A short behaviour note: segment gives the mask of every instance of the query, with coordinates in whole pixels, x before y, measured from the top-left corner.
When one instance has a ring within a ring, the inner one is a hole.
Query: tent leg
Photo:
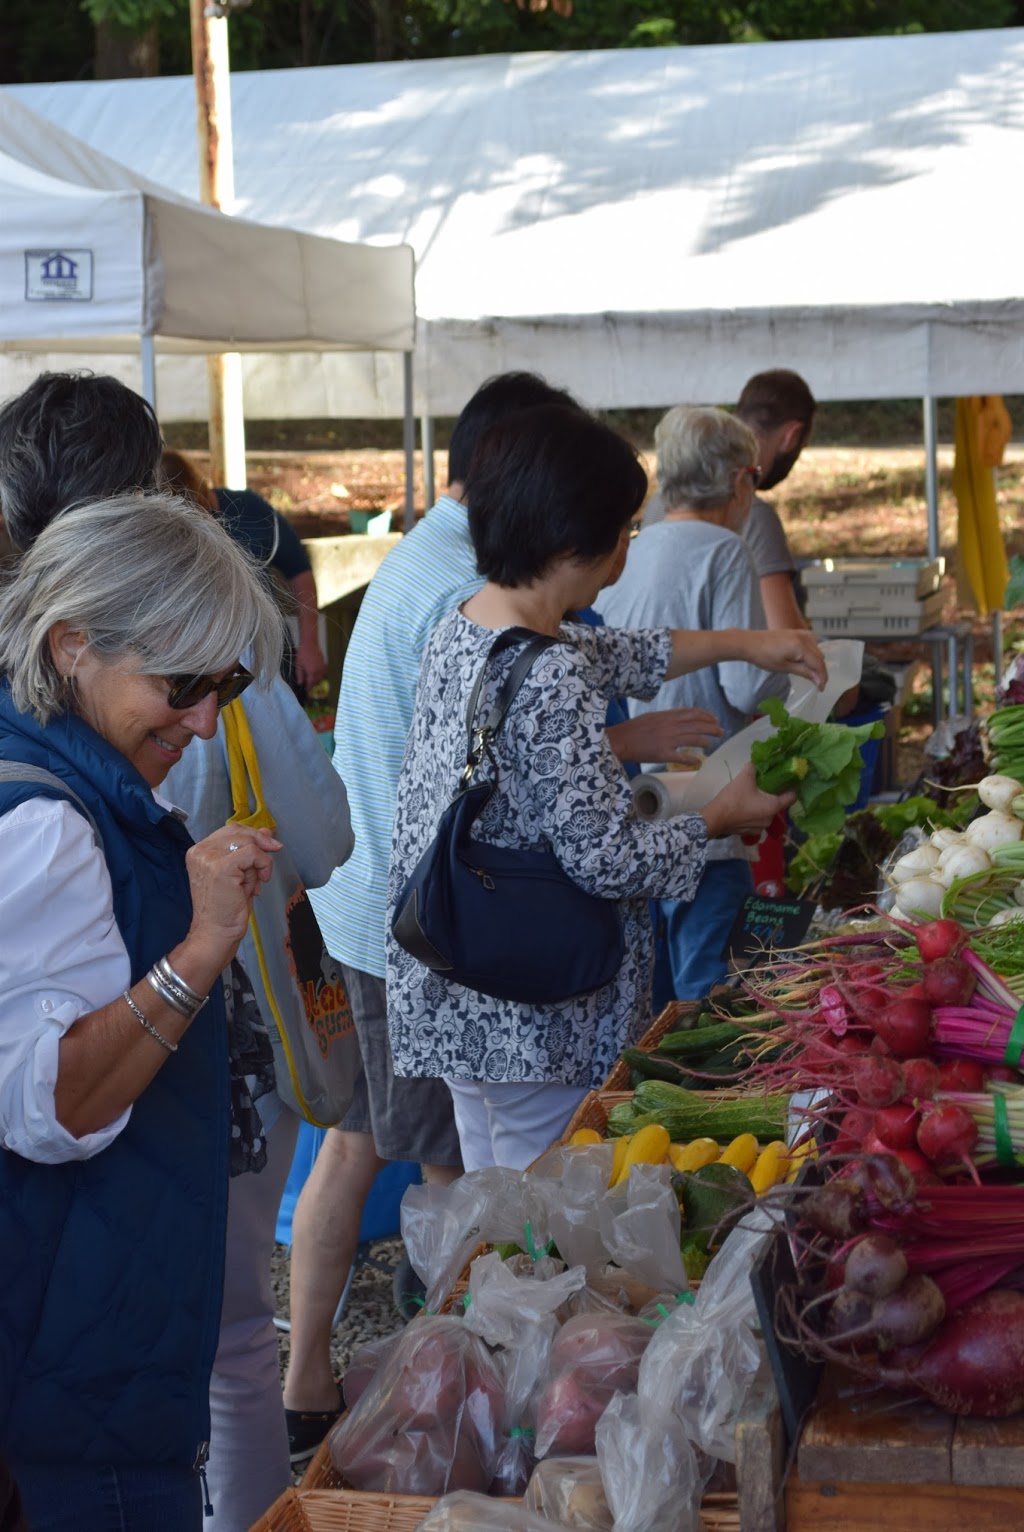
[[[937,410],[935,397],[929,396],[923,400],[925,462],[925,481],[927,514],[928,558],[938,557],[940,547],[939,526],[937,457]]]
[[[142,396],[156,411],[156,393],[155,350],[154,339],[152,335],[141,335],[140,344],[142,375],[142,383],[141,390]]]
[[[435,503],[436,491],[434,469],[434,421],[432,415],[424,414],[421,418],[421,445],[425,491],[425,502],[427,509]]]
[[[997,688],[1002,682],[1003,676],[1003,611],[997,609],[992,612],[992,643],[994,683]]]
[[[403,441],[405,464],[405,531],[411,531],[414,522],[415,422],[413,398],[413,355],[411,351],[403,352],[403,392],[404,396],[403,431]]]

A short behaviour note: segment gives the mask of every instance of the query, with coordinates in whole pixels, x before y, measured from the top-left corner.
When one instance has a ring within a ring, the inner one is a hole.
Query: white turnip
[[[986,850],[979,845],[966,845],[953,849],[941,863],[933,876],[942,889],[948,889],[954,881],[968,877],[972,877],[990,870],[992,865]],[[905,886],[901,887],[901,896]]]
[[[892,882],[898,886],[916,877],[922,876],[927,877],[937,865],[939,860],[939,850],[927,841],[914,848],[896,861],[890,870],[889,876]]]
[[[964,833],[967,840],[972,846],[980,848],[987,852],[1002,846],[1010,845],[1020,840],[1024,831],[1024,823],[1014,816],[1001,813],[991,812],[968,825]]]
[[[942,882],[938,881],[940,874],[936,873],[934,877],[915,877],[900,884],[898,890],[899,909],[911,916],[934,918],[940,915],[945,888]]]
[[[1005,815],[1012,815],[1018,812],[1015,805],[1019,801],[1024,812],[1024,794],[1020,782],[1006,775],[992,774],[982,779],[977,785],[976,789],[978,796],[985,807]]]

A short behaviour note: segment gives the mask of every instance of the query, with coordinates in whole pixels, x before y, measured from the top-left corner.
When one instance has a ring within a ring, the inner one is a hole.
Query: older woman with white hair
[[[0,592],[0,1079],[0,1244],[8,1255],[0,1309],[0,1450],[12,1463],[34,1532],[192,1532],[202,1524],[201,1480],[209,1431],[208,1389],[221,1309],[229,1148],[251,1125],[230,1069],[221,974],[235,953],[279,843],[266,831],[226,826],[195,845],[158,789],[192,740],[214,734],[219,708],[279,666],[282,640],[279,615],[245,555],[210,517],[171,496],[153,495],[139,516],[135,497],[124,496],[69,510],[40,533]]]
[[[667,413],[656,427],[657,476],[665,507],[664,519],[643,529],[630,545],[625,569],[618,583],[601,593],[597,605],[607,624],[625,629],[660,625],[715,631],[727,628],[758,630],[767,626],[753,561],[740,533],[748,517],[759,478],[756,437],[738,418],[718,409],[678,406]],[[680,999],[701,998],[726,975],[722,949],[744,897],[754,889],[747,848],[735,834],[709,844],[707,866],[692,901],[664,900],[661,905],[674,994]],[[630,713],[669,707],[701,707],[714,715],[728,738],[745,725],[764,696],[785,694],[788,679],[743,660],[728,660],[666,682],[651,701],[630,703]]]

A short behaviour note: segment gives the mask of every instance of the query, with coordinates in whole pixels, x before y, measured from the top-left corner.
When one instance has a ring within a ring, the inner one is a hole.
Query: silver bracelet
[[[179,1014],[191,1021],[200,1009],[199,1005],[195,1004],[181,991],[168,983],[155,965],[145,977],[157,996],[168,1006]]]
[[[195,991],[171,966],[166,954],[154,964],[156,970],[170,987],[179,990],[185,999],[191,1002],[198,1010],[207,1000],[208,996]]]
[[[178,1044],[168,1040],[154,1027],[126,990],[123,994],[123,998],[133,1014],[145,1031],[157,1041],[166,1052],[171,1053],[178,1051]]]

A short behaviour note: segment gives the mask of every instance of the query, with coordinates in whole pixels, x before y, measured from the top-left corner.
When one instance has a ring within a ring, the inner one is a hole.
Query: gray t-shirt
[[[780,572],[795,573],[795,566],[782,523],[775,509],[761,497],[755,497],[746,523],[741,534],[750,551],[758,579]],[[665,514],[663,499],[659,491],[652,497],[643,511],[642,525],[645,529],[663,521]]]
[[[594,605],[609,626],[629,628],[668,627],[711,631],[734,627],[749,630],[765,629],[766,623],[753,563],[745,541],[728,530],[697,520],[666,520],[645,529],[630,544],[625,570],[616,584],[602,591]],[[719,720],[728,738],[746,725],[764,696],[785,696],[789,677],[765,671],[746,662],[726,661],[664,683],[650,702],[629,701],[631,715],[672,707],[706,708]],[[739,838],[731,837],[710,844],[709,857],[744,855]]]

